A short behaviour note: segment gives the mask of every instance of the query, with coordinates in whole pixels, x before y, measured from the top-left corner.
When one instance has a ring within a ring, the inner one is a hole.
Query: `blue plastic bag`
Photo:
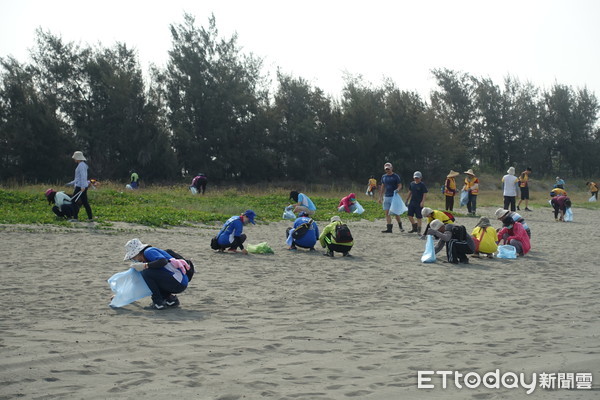
[[[497,258],[506,259],[515,259],[517,258],[517,254],[516,249],[514,246],[510,245],[499,245],[498,248],[498,252],[496,256]]]
[[[122,307],[135,301],[139,300],[152,294],[146,283],[142,277],[140,272],[133,268],[130,268],[126,271],[120,272],[115,274],[108,279],[109,284],[111,289],[115,294],[109,306],[114,307]]]
[[[436,256],[434,246],[434,240],[432,235],[427,235],[425,250],[421,258],[421,262],[424,263],[432,263],[436,262]]]
[[[407,211],[408,211],[408,209],[401,197],[397,192],[393,196],[389,211],[390,216],[391,215],[401,215]]]
[[[460,200],[460,207],[466,206],[468,202],[469,196],[469,195],[468,191],[464,190],[461,191]]]
[[[564,217],[564,221],[567,222],[572,222],[573,220],[573,215],[572,210],[570,207],[566,209]]]
[[[355,204],[355,208],[353,212],[353,213],[361,215],[364,211],[364,209],[361,204],[357,201],[355,201],[354,206]]]

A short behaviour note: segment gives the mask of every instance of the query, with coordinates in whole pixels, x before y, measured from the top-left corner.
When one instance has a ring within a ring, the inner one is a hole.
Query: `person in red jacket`
[[[515,247],[518,255],[522,256],[528,253],[531,247],[529,237],[523,226],[519,222],[515,222],[509,217],[503,219],[503,228],[498,233],[498,242],[504,245],[511,245]]]
[[[339,203],[338,207],[338,211],[341,212],[346,211],[344,212],[350,213],[357,209],[356,202],[356,197],[355,193],[350,193],[349,195],[342,198]]]

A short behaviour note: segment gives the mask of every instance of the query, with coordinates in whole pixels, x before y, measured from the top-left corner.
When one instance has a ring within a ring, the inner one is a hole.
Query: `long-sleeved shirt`
[[[355,203],[350,199],[356,199],[356,195],[354,193],[350,193],[349,195],[341,199],[338,208],[343,206],[345,211],[348,213],[351,213],[350,206]]]
[[[173,277],[176,280],[183,285],[188,285],[189,279],[187,275],[182,273],[180,270],[172,265],[169,260],[174,257],[170,254],[163,250],[158,248],[149,246],[144,249],[143,252],[144,258],[147,260],[148,268],[154,269],[158,269],[162,268],[169,272]]]
[[[88,187],[88,165],[84,161],[78,162],[75,172],[75,177],[73,181],[69,182],[69,185],[73,185],[82,189]]]
[[[62,205],[67,204],[69,205],[72,204],[71,198],[63,192],[61,191],[56,193],[54,198],[54,202],[56,206],[60,209]]]
[[[353,241],[343,243],[339,243],[335,241],[336,231],[336,227],[343,223],[339,221],[334,221],[325,227],[319,237],[319,241],[322,247],[326,247],[327,244],[335,244],[345,246],[353,246]]]
[[[510,230],[506,227],[502,228],[498,233],[498,240],[503,242],[503,236],[507,233],[506,243],[510,243],[511,239],[515,239],[521,242],[523,250],[523,254],[527,254],[531,247],[529,237],[527,233],[521,224],[517,222],[513,222],[513,226]]]

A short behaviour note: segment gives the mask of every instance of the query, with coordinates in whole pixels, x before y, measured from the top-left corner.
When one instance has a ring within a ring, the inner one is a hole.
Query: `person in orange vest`
[[[448,174],[444,185],[445,205],[445,210],[449,211],[453,211],[454,202],[454,198],[456,194],[456,184],[455,177],[459,175],[457,171],[450,170],[449,174]]]
[[[472,169],[468,169],[468,170],[464,172],[467,176],[464,181],[465,183],[463,189],[468,192],[468,196],[467,209],[469,214],[474,216],[476,214],[476,210],[477,196],[479,192],[479,180],[475,175]]]

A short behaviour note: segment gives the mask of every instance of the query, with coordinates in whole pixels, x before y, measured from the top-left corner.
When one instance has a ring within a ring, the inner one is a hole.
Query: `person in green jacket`
[[[347,226],[343,224],[339,216],[333,216],[330,220],[330,224],[325,227],[319,237],[319,241],[322,247],[327,248],[327,252],[323,255],[330,257],[334,257],[334,252],[340,252],[345,257],[351,257],[349,252],[353,246],[353,238]]]

